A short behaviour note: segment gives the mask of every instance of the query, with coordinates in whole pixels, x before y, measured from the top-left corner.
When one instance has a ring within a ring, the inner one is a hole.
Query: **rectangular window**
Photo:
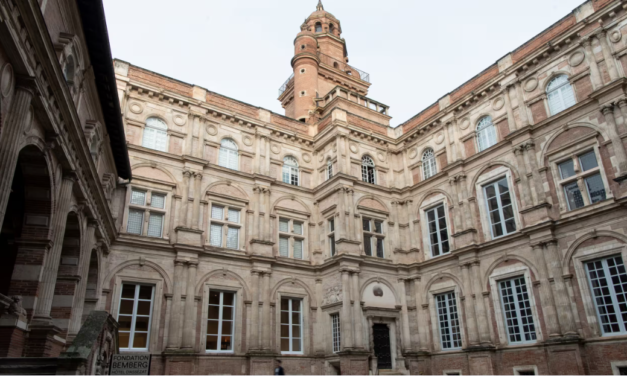
[[[215,205],[212,205],[211,216],[212,219],[222,220],[224,219],[223,214],[224,216],[224,207]]]
[[[523,343],[536,341],[536,332],[531,308],[529,295],[524,277],[519,277],[512,279],[499,282],[504,317],[510,343]]]
[[[279,256],[284,257],[291,257],[295,259],[304,259],[304,223],[302,222],[286,218],[279,218]]]
[[[598,202],[606,200],[607,196],[595,151],[590,151],[557,164],[561,181],[559,183],[562,187],[565,199],[569,210],[573,210],[581,208],[588,204],[594,204]]]
[[[144,206],[146,201],[146,192],[133,189],[131,195],[131,204],[137,205]]]
[[[340,322],[340,317],[339,313],[336,313],[331,315],[332,327],[332,339],[333,353],[336,353],[340,351],[341,347],[341,343]]]
[[[627,273],[621,255],[611,257],[593,261],[586,264],[587,273],[590,286],[594,299],[593,299],[603,334],[623,334],[627,333]]]
[[[210,229],[210,244],[213,246],[218,247],[222,247],[222,232],[223,228],[222,225],[211,224]]]
[[[283,298],[281,300],[281,330],[281,353],[297,353],[299,354],[303,352],[302,345],[302,301],[297,299]]]
[[[385,238],[383,232],[383,221],[367,218],[362,218],[363,240],[364,253],[369,256],[373,256],[381,258],[384,258],[384,240]]]
[[[235,249],[235,250],[239,249],[239,228],[229,227],[228,226],[227,235],[227,243],[226,247],[231,249]]]
[[[516,225],[514,217],[514,212],[512,200],[509,189],[507,179],[503,179],[487,185],[484,188],[489,219],[490,221],[492,238],[497,238],[512,233],[516,231]]]
[[[569,210],[577,209],[583,207],[585,204],[578,185],[577,180],[568,184],[564,185],[564,190],[568,205]]]
[[[240,210],[229,208],[228,213],[228,220],[229,222],[238,223],[240,222]]]
[[[281,218],[279,221],[279,231],[281,232],[288,233],[289,231],[289,221],[290,220]]]
[[[160,238],[162,237],[162,233],[164,218],[164,214],[150,213],[147,236]]]
[[[329,222],[329,236],[328,234],[329,248],[331,257],[335,256],[336,252],[335,247],[335,233],[334,235],[335,228],[334,223],[334,219],[331,219],[327,222]]]
[[[303,235],[303,224],[300,222],[293,221],[293,230],[294,234],[301,235]]]
[[[430,244],[432,257],[436,257],[441,255],[450,253],[447,225],[444,205],[440,205],[426,212],[427,216],[429,235]]]
[[[131,234],[142,235],[143,222],[144,218],[144,210],[138,210],[130,209],[129,212],[128,223],[127,228],[127,232]]]
[[[209,294],[209,298],[207,324],[207,329],[206,350],[212,352],[232,352],[233,348],[235,305],[235,293],[227,292],[223,292],[211,290]]]
[[[156,194],[153,193],[151,196],[151,207],[159,209],[164,209],[165,207],[165,201],[166,195]]]
[[[131,284],[123,283],[120,298],[120,302],[118,314],[119,330],[119,350],[148,351],[151,321],[152,305],[154,297],[153,286],[136,284]]]
[[[457,306],[454,292],[434,296],[436,297],[437,306],[437,311],[439,322],[440,336],[442,348],[446,350],[455,349],[459,349],[462,345],[460,327]]]
[[[241,209],[215,204],[211,204],[211,213],[210,234],[209,241],[212,246],[231,249],[235,250],[239,250],[239,246],[240,226],[236,225],[240,223]]]

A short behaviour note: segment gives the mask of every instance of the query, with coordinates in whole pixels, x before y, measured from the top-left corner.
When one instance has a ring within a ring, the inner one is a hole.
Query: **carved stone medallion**
[[[583,62],[585,58],[585,53],[581,50],[576,50],[569,58],[569,65],[573,67],[575,67],[579,65]]]

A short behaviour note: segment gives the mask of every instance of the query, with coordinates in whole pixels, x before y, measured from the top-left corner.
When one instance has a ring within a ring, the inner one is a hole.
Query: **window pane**
[[[333,352],[335,353],[341,350],[341,342],[340,323],[340,319],[339,314],[333,314],[332,316],[331,314],[332,328],[332,340]]]
[[[302,235],[303,233],[303,224],[300,222],[294,222],[293,224],[294,232],[295,234]]]
[[[383,238],[377,238],[377,257],[382,258],[384,257],[383,248]]]
[[[335,236],[333,235],[329,237],[329,242],[330,246],[331,256],[334,256],[336,252],[335,249]]]
[[[290,351],[290,342],[289,338],[282,338],[281,341],[281,351]]]
[[[627,333],[627,274],[622,257],[620,255],[590,262],[586,264],[590,284],[592,292],[595,298],[594,301],[601,326],[604,333]]]
[[[135,190],[133,188],[131,195],[131,204],[138,205],[145,205],[146,193],[147,192]]]
[[[289,240],[288,238],[280,237],[279,240],[279,255],[283,257],[289,257]]]
[[[119,330],[122,331],[130,331],[131,327],[132,320],[132,316],[127,316],[119,315],[118,321],[119,325]]]
[[[606,199],[606,192],[604,188],[603,182],[600,174],[596,174],[585,179],[586,187],[587,187],[591,203],[593,204],[602,201]]]
[[[137,317],[136,319],[135,330],[138,331],[147,332],[148,330],[149,321],[149,317]]]
[[[234,304],[234,300],[235,294],[233,293],[223,293],[223,305],[228,306],[233,306]],[[227,319],[229,319],[228,317]]]
[[[209,298],[209,304],[214,305],[219,305],[220,303],[220,292],[212,291],[210,291]]]
[[[130,315],[133,314],[134,301],[132,300],[121,300],[119,313],[122,314],[126,314]]]
[[[282,219],[279,220],[279,231],[282,232],[288,233],[289,231],[289,220],[280,218]]]
[[[228,213],[228,217],[230,222],[237,223],[241,222],[240,221],[240,210],[234,209],[229,208]]]
[[[131,209],[129,212],[128,224],[127,228],[127,232],[132,234],[141,235],[142,233],[143,221],[144,215],[144,211]]]
[[[151,197],[151,207],[160,209],[164,209],[165,207],[165,201],[166,195],[156,194],[153,193]]]
[[[232,333],[233,325],[232,321],[223,321],[222,324],[222,335],[231,335]]]
[[[137,314],[140,315],[150,315],[151,301],[143,301],[141,300],[137,302]]]
[[[329,220],[329,228],[330,232],[334,232],[335,228],[334,230],[334,220]]]
[[[577,182],[573,182],[564,186],[564,190],[568,205],[569,210],[573,210],[584,206],[584,201],[578,186]]]
[[[218,342],[218,337],[216,336],[207,336],[207,340],[206,347],[207,350],[217,350]]]
[[[212,220],[213,219],[223,220],[224,211],[224,207],[215,205],[212,205],[211,216]]]
[[[222,225],[218,225],[212,224],[210,227],[210,244],[213,246],[218,247],[222,247]]]
[[[129,332],[119,332],[119,348],[129,348],[129,344],[130,334]]]
[[[569,160],[564,162],[558,165],[560,171],[561,179],[565,179],[575,175],[574,165],[574,161],[571,159]]]
[[[207,325],[207,334],[214,335],[218,335],[219,323],[219,321],[215,320],[208,320]]]
[[[162,231],[164,216],[163,214],[157,214],[151,213],[149,219],[148,230],[147,235],[151,237],[155,237],[159,238],[162,237]]]
[[[234,249],[239,249],[239,229],[237,228],[228,227],[227,238],[227,248]]]
[[[210,305],[208,308],[208,319],[218,320],[219,318],[220,309],[219,306],[214,306]]]
[[[303,257],[303,241],[301,240],[295,240],[294,243],[294,258],[297,259],[302,259]]]
[[[140,288],[139,295],[139,299],[146,300],[151,300],[152,298],[152,292],[153,288],[154,287],[150,286],[141,285]]]
[[[370,220],[365,218],[362,218],[362,222],[363,230],[366,231],[370,231]]]
[[[231,350],[231,336],[224,336],[222,337],[221,346],[221,350],[225,351],[230,350]]]
[[[371,243],[371,236],[366,234],[364,234],[364,251],[366,255],[371,256],[372,256]]]
[[[132,299],[135,297],[136,285],[123,284],[122,294],[122,298],[128,298]]]
[[[594,150],[579,156],[580,163],[582,171],[585,171],[598,167],[597,159],[596,158]]]
[[[383,222],[379,221],[375,221],[375,232],[381,234],[382,234],[382,226]]]

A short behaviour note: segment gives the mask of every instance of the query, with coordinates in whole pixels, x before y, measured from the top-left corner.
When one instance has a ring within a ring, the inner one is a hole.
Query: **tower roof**
[[[332,19],[338,22],[339,24],[339,21],[334,15],[329,12],[325,11],[321,0],[319,0],[315,11],[308,17],[306,21],[308,21],[312,19],[327,18]]]
[[[316,10],[319,11],[323,11],[324,9],[324,7],[321,0],[319,0]]]

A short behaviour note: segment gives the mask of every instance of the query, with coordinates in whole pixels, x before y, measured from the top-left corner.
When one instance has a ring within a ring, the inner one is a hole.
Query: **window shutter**
[[[211,214],[211,218],[214,219],[223,220],[223,218],[224,208],[220,206],[214,205],[213,204]]]
[[[157,214],[151,213],[150,215],[148,227],[148,236],[154,237],[158,237],[158,238],[162,237],[162,233],[163,221],[164,217],[163,214]]]
[[[129,216],[128,221],[127,232],[132,234],[141,235],[142,231],[142,228],[144,212],[140,210],[129,210]]]
[[[303,257],[303,241],[301,240],[295,240],[294,243],[294,258],[297,259],[302,259]]]
[[[279,224],[279,231],[281,232],[285,232],[285,233],[289,232],[289,222],[288,220],[280,219]]]
[[[229,219],[229,221],[235,223],[239,223],[240,221],[240,211],[235,209],[229,209],[228,213]]]
[[[234,249],[239,249],[238,245],[239,241],[239,229],[231,227],[228,227],[227,240],[227,248]]]
[[[289,240],[290,239],[281,237],[279,240],[279,252],[280,256],[285,257],[289,257]]]
[[[210,243],[212,246],[221,247],[222,245],[222,225],[220,225],[212,224],[210,230]]]

